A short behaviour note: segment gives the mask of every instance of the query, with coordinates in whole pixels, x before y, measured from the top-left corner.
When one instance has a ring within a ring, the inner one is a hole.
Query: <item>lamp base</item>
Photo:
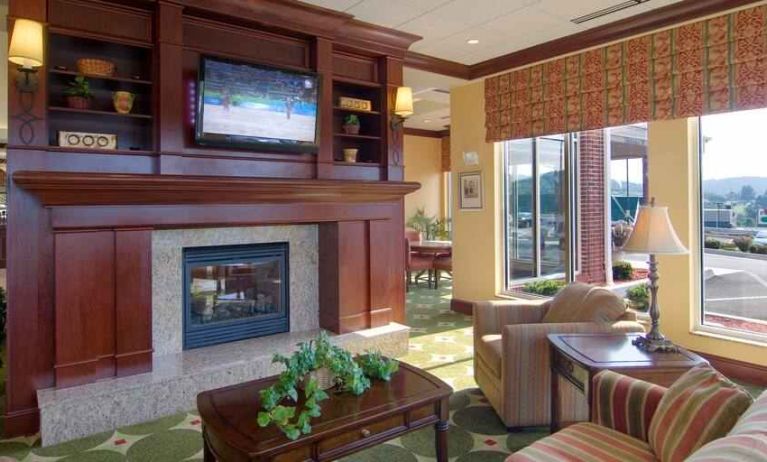
[[[648,352],[675,353],[679,352],[679,348],[669,340],[664,337],[656,338],[652,338],[648,335],[644,336],[638,337],[631,342],[639,349]]]

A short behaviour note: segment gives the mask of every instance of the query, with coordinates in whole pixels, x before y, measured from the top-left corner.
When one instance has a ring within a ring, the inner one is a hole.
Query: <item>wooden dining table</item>
[[[452,250],[452,241],[442,240],[423,240],[419,241],[411,242],[411,251],[422,254],[435,255],[433,256],[440,255],[450,254]]]

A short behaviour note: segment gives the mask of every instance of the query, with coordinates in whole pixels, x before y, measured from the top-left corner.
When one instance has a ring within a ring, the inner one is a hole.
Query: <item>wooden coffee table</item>
[[[632,345],[631,341],[640,334],[549,334],[548,339],[551,346],[551,433],[555,432],[568,424],[560,420],[559,390],[558,377],[564,378],[584,394],[588,405],[589,418],[591,418],[592,390],[592,379],[600,370],[609,369],[622,374],[667,387],[688,370],[696,365],[708,363],[702,357],[681,348],[679,353],[645,352]]]
[[[197,398],[197,405],[203,423],[204,457],[205,462],[268,461],[282,462],[334,460],[426,426],[434,425],[437,461],[447,462],[448,399],[453,389],[434,375],[402,362],[400,368],[390,382],[374,381],[370,389],[360,397],[345,393],[331,393],[329,399],[321,402],[322,416],[312,420],[312,433],[290,442],[274,425],[264,428],[258,426],[257,415],[260,409],[259,391],[275,382],[276,376],[200,393]]]

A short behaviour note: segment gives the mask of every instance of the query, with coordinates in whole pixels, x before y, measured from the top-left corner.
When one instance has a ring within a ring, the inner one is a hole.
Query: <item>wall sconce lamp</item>
[[[406,118],[410,116],[414,113],[413,106],[413,102],[412,89],[409,87],[401,86],[397,88],[394,109],[394,114],[392,117],[392,129],[397,130],[401,128]]]
[[[8,60],[12,63],[17,64],[19,73],[17,77],[16,85],[19,91],[25,93],[33,93],[38,89],[37,68],[43,65],[44,46],[43,43],[43,25],[38,22],[27,19],[17,19],[15,22],[8,52]]]

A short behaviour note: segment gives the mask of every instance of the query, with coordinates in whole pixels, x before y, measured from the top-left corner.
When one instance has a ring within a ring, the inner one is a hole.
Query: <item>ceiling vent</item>
[[[586,22],[612,14],[637,5],[648,2],[650,0],[628,0],[606,8],[601,9],[585,15],[572,19],[571,22],[577,24],[582,24]]]

